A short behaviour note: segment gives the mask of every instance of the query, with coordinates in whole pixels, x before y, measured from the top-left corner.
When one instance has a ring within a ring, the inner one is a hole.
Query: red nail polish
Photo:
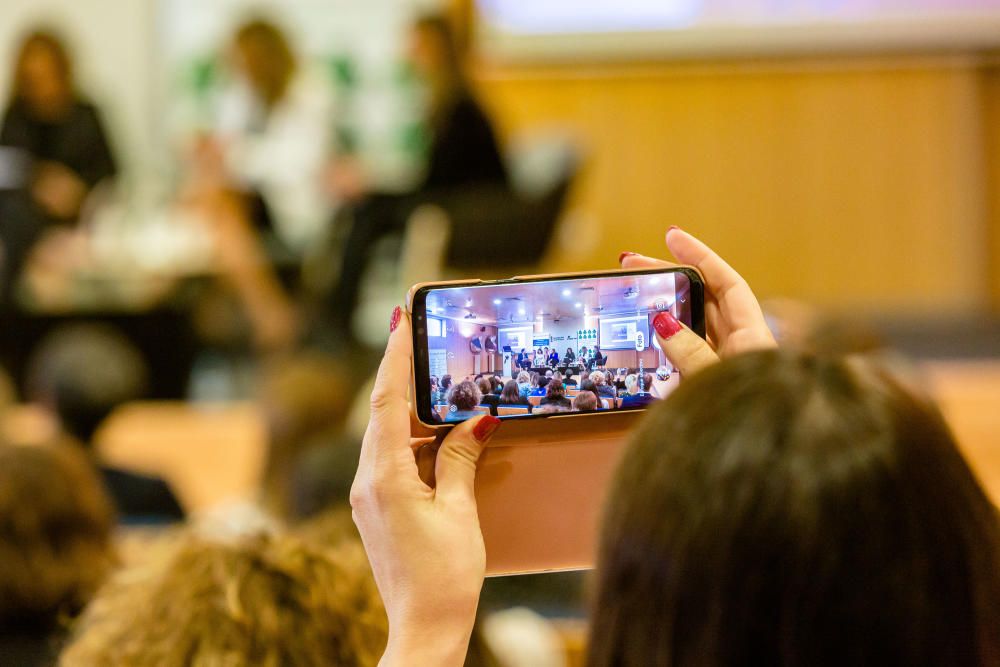
[[[500,419],[491,415],[487,415],[480,420],[476,425],[473,431],[473,436],[478,442],[483,443],[489,439],[499,427],[501,423]]]
[[[619,263],[622,263],[626,258],[631,256],[635,256],[637,253],[627,251],[620,253],[619,259]]]
[[[668,340],[681,330],[682,326],[678,320],[668,311],[664,311],[657,314],[653,320],[653,325],[657,332],[663,340]]]
[[[402,314],[401,308],[398,306],[396,306],[393,311],[391,316],[390,323],[390,333],[394,332],[398,326],[401,320]]]
[[[680,227],[676,225],[671,225],[668,229],[668,233],[673,230],[680,230]]]

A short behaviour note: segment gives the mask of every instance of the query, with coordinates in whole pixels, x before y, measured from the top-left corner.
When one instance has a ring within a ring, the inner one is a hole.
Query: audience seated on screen
[[[517,376],[516,380],[519,392],[522,398],[525,402],[533,384],[529,373],[525,371],[521,371]]]
[[[497,416],[496,408],[500,400],[499,396],[493,393],[491,381],[484,377],[480,377],[476,384],[481,394],[480,405],[489,407],[490,414]]]
[[[575,411],[587,411],[601,409],[602,407],[596,394],[591,391],[581,391],[573,400],[572,409]]]
[[[603,398],[616,398],[617,394],[614,387],[607,384],[607,377],[604,371],[593,371],[588,375],[588,379],[594,383],[598,397]]]
[[[526,397],[521,394],[518,384],[513,380],[506,383],[499,399],[499,406],[510,407],[530,407]]]
[[[79,613],[101,584],[115,562],[112,546],[112,536],[115,523],[111,502],[85,455],[78,447],[66,445],[14,446],[0,443],[0,664],[27,667],[53,664],[66,629],[64,625]]]
[[[482,392],[474,382],[466,380],[452,387],[447,398],[449,409],[445,422],[458,422],[475,417],[479,414],[475,409],[482,403]]]
[[[99,112],[93,104],[79,96],[73,74],[73,62],[60,36],[47,30],[37,30],[27,35],[22,42],[14,63],[12,96],[5,111],[0,129],[0,145],[25,151],[31,162],[32,178],[29,189],[32,201],[44,215],[47,223],[72,223],[78,219],[88,197],[101,183],[114,177],[117,170]]]
[[[439,387],[439,391],[435,401],[436,404],[447,404],[447,393],[452,387],[452,377],[449,373],[441,377]]]
[[[572,408],[572,404],[565,394],[565,389],[561,381],[554,379],[546,386],[546,395],[541,402],[541,406],[551,405],[555,405],[568,410]]]
[[[550,383],[550,378],[544,375],[538,374],[535,380],[535,386],[528,395],[531,396],[546,396],[546,386]]]
[[[280,665],[285,666],[344,665],[361,667],[377,663],[387,636],[387,619],[361,547],[346,541],[334,547],[321,547],[292,535],[250,535],[224,542],[191,535],[154,561],[120,573],[103,588],[81,618],[73,640],[61,658],[66,666],[135,665],[181,666],[190,665]]]
[[[126,338],[112,328],[95,324],[78,324],[58,329],[40,344],[29,364],[28,379],[29,399],[52,411],[65,435],[86,449],[98,470],[122,520],[126,522],[160,522],[183,519],[184,513],[170,487],[164,480],[115,468],[101,462],[98,454],[91,447],[98,428],[116,407],[144,396],[149,374],[142,356]]]

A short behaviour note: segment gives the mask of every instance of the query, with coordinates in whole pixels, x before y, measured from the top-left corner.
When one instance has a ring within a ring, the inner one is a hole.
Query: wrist
[[[413,624],[393,628],[391,623],[386,649],[378,667],[391,667],[415,665],[433,665],[443,667],[462,667],[465,663],[469,643],[475,619],[474,615],[466,624],[458,625],[453,623]]]

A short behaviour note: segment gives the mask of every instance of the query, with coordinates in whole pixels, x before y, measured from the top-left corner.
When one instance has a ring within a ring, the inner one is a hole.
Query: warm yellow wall
[[[573,67],[477,67],[476,74],[484,100],[507,136],[540,127],[556,126],[571,129],[585,149],[587,162],[574,198],[576,213],[546,268],[565,270],[613,265],[621,249],[663,255],[662,234],[673,223],[702,236],[736,266],[762,296],[798,297],[833,307],[936,310],[987,305],[990,300],[990,241],[984,121],[986,79],[976,59],[962,56],[895,57],[773,61],[765,63],[602,64]]]

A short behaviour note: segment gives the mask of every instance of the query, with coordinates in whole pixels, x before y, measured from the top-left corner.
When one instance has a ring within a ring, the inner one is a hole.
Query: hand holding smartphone
[[[602,272],[523,277],[506,280],[424,284],[413,287],[408,298],[414,350],[411,403],[415,418],[426,428],[442,433],[467,420],[490,413],[506,422],[481,456],[476,477],[476,501],[486,549],[488,575],[585,568],[593,565],[597,520],[607,483],[633,424],[651,402],[665,398],[679,382],[679,374],[656,343],[653,321],[660,312],[668,312],[698,335],[704,337],[704,285],[698,271],[688,267],[658,267]]]

